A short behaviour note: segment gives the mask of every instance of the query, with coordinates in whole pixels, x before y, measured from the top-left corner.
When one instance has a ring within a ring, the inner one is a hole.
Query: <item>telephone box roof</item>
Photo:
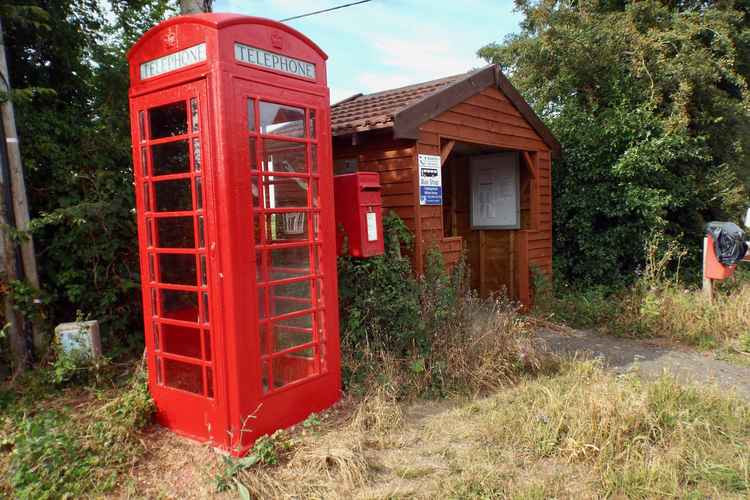
[[[329,56],[316,44],[305,35],[285,24],[269,19],[230,13],[203,13],[201,14],[196,14],[176,16],[165,21],[148,30],[130,49],[127,54],[127,58],[130,59],[140,46],[157,33],[168,27],[183,24],[200,24],[218,29],[240,24],[263,25],[273,27],[286,32],[304,41],[311,47],[326,61]]]

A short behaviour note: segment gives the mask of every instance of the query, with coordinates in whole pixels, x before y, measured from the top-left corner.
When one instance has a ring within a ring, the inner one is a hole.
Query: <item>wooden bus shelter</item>
[[[476,71],[367,95],[359,94],[332,105],[332,125],[334,168],[336,174],[357,171],[374,171],[380,174],[384,214],[394,210],[415,234],[414,265],[418,274],[423,272],[425,254],[431,247],[441,250],[447,265],[453,265],[465,250],[471,270],[472,284],[483,295],[503,291],[526,306],[531,303],[531,270],[534,266],[547,275],[552,273],[551,193],[551,160],[559,156],[560,144],[495,64]],[[422,191],[426,174],[421,165],[427,162],[433,165],[432,175],[439,175],[442,191]]]

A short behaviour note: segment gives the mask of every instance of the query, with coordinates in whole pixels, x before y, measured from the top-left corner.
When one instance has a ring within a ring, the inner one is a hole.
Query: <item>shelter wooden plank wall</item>
[[[493,146],[505,149],[527,151],[535,155],[538,172],[537,189],[539,190],[537,224],[535,228],[514,232],[518,235],[513,244],[512,253],[517,254],[528,249],[528,253],[517,257],[515,264],[519,264],[518,269],[536,265],[544,272],[552,274],[551,204],[550,179],[551,157],[549,148],[508,99],[497,88],[488,88],[420,126],[416,154],[440,154],[441,140],[446,139]],[[417,216],[416,225],[419,231],[417,240],[423,251],[435,244],[443,250],[446,262],[454,262],[461,254],[455,238],[443,238],[443,207],[428,207],[416,205]],[[522,214],[531,218],[529,192],[522,196]],[[520,280],[530,282],[530,277],[522,276]],[[422,270],[421,263],[417,262],[418,270]]]
[[[415,172],[415,146],[414,141],[395,141],[388,136],[381,136],[369,134],[362,138],[363,142],[355,146],[339,141],[335,142],[333,151],[334,161],[346,159],[357,159],[358,170],[379,172],[382,189],[383,215],[387,215],[392,209],[402,219],[412,232],[416,233],[416,226],[415,207],[418,202],[415,186],[416,179]]]

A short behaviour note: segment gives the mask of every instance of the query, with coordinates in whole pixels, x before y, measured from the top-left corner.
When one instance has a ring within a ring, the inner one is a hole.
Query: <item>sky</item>
[[[519,31],[520,14],[513,12],[513,0],[372,0],[367,3],[288,22],[290,26],[302,32],[319,45],[328,55],[328,80],[333,103],[357,93],[369,93],[465,72],[486,65],[476,54],[478,49],[490,42],[502,41],[507,34]],[[354,0],[216,0],[213,6],[214,12],[231,12],[275,19],[281,19],[347,3]]]

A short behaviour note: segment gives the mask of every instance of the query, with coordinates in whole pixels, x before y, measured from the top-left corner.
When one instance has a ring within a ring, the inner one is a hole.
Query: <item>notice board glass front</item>
[[[518,152],[504,152],[471,158],[470,165],[471,187],[471,226],[475,229],[520,229],[520,181]]]

